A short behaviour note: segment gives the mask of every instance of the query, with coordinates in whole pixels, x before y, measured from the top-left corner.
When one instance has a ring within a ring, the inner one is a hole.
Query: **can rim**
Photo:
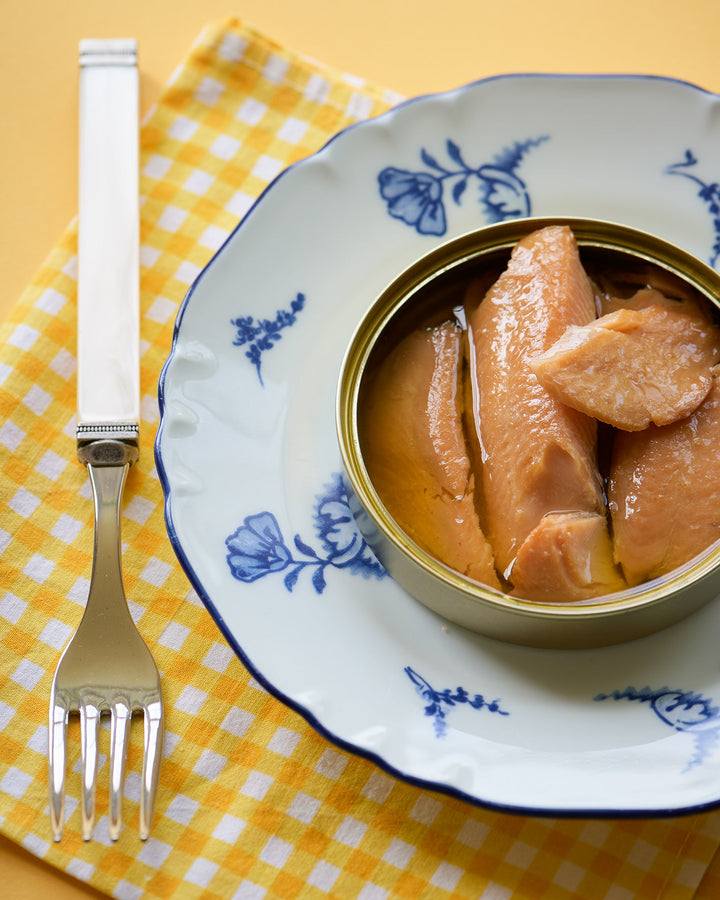
[[[579,247],[619,251],[667,270],[697,289],[720,311],[720,274],[689,252],[653,234],[612,221],[580,217],[545,216],[514,219],[473,230],[442,243],[421,257],[396,276],[374,300],[354,330],[342,360],[336,394],[336,427],[342,460],[351,489],[375,526],[396,550],[429,576],[477,603],[534,618],[549,619],[588,619],[618,615],[668,599],[716,575],[720,581],[720,540],[683,565],[664,575],[625,590],[581,601],[543,602],[514,597],[468,578],[435,558],[412,540],[390,515],[373,485],[365,465],[360,444],[357,412],[360,389],[367,363],[379,337],[422,288],[455,269],[491,252],[510,251],[520,239],[532,231],[553,225],[565,225],[571,227]]]

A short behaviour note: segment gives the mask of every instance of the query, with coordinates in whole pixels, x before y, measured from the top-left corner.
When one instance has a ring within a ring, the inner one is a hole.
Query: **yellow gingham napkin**
[[[147,898],[254,900],[261,898],[460,898],[494,900],[514,898],[667,899],[720,896],[720,866],[707,870],[720,841],[720,812],[659,820],[556,820],[497,814],[398,781],[369,762],[334,747],[254,681],[236,658],[182,574],[166,536],[161,488],[153,463],[157,377],[169,351],[175,312],[192,282],[268,182],[286,166],[321,147],[337,130],[386,108],[400,98],[289,52],[233,19],[205,29],[143,125],[141,156],[142,446],[140,460],[129,475],[123,519],[124,568],[132,612],[162,671],[168,737],[151,840],[141,844],[137,831],[141,736],[133,729],[124,809],[126,825],[117,844],[109,843],[106,816],[107,758],[101,755],[96,839],[84,844],[79,833],[79,734],[72,727],[65,836],[60,844],[51,843],[47,799],[46,723],[50,685],[59,654],[79,621],[87,591],[92,549],[92,503],[85,469],[77,462],[74,436],[75,370],[76,229],[70,226],[0,331],[0,642],[0,830],[45,861],[120,900]]]

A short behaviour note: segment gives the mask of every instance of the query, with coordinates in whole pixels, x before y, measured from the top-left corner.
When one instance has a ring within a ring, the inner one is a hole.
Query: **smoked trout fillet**
[[[484,297],[474,295],[472,285],[467,295],[469,368],[472,381],[473,410],[482,458],[484,525],[495,555],[496,565],[513,586],[513,566],[527,538],[534,532],[532,551],[523,555],[522,596],[533,600],[533,559],[553,558],[553,565],[540,565],[541,599],[574,600],[622,588],[616,569],[604,564],[577,566],[578,554],[571,550],[576,540],[587,546],[590,532],[606,558],[609,545],[602,484],[597,464],[597,425],[595,420],[551,398],[530,369],[530,360],[553,345],[569,326],[586,325],[596,318],[593,288],[582,266],[572,231],[566,226],[552,226],[532,233],[515,245],[507,268]],[[546,583],[550,571],[558,572],[556,585]],[[552,522],[536,531],[547,514],[554,514]],[[588,529],[588,515],[594,527]],[[601,584],[594,580],[601,573]]]
[[[547,513],[521,545],[512,569],[513,595],[543,602],[562,600],[582,599],[625,587],[614,562],[612,543],[605,515],[581,512]]]
[[[717,360],[718,333],[714,325],[698,322],[684,312],[656,303],[641,309],[622,308],[607,314],[587,325],[569,327],[551,348],[531,361],[531,368],[544,388],[556,399],[607,424],[628,431],[642,430],[650,424],[665,425],[684,418],[696,409],[708,394],[712,383],[711,369]]]
[[[615,558],[622,568],[628,583],[632,586],[667,573],[691,559],[720,538],[720,386],[716,373],[710,393],[699,408],[686,419],[661,427],[651,426],[639,432],[617,432],[614,442],[608,484],[608,499],[612,522]]]
[[[411,333],[394,349],[379,367],[362,407],[361,431],[364,456],[371,481],[387,509],[402,529],[417,543],[443,563],[477,581],[500,588],[490,546],[482,532],[475,506],[474,482],[462,427],[463,391],[460,383],[463,360],[463,339],[461,330],[452,322]]]
[[[720,332],[706,303],[686,286],[676,284],[666,272],[664,284],[667,294],[656,288],[643,287],[624,299],[604,291],[595,298],[601,316],[589,325],[572,327],[547,351],[534,359],[531,365],[541,384],[557,399],[614,427],[632,431],[644,429],[648,424],[665,425],[689,416],[706,397],[712,385],[711,369],[720,358]]]

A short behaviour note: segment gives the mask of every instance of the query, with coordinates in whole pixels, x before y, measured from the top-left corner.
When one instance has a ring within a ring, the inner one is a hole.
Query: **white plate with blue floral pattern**
[[[446,94],[420,98],[340,134],[316,155],[288,169],[266,191],[189,291],[178,317],[172,350],[160,381],[161,422],[156,445],[170,537],[183,567],[235,651],[261,682],[333,741],[407,780],[490,807],[533,815],[660,815],[711,808],[720,801],[720,600],[658,635],[614,647],[577,651],[538,650],[504,644],[457,628],[413,600],[384,573],[357,531],[343,491],[334,421],[334,394],[342,354],[364,309],[402,269],[440,242],[494,221],[525,215],[587,216],[618,221],[670,239],[716,267],[720,260],[720,98],[682,82],[653,77],[518,75],[485,80]]]

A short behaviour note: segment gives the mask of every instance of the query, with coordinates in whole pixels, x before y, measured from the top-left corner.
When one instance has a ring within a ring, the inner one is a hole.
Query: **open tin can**
[[[720,540],[687,563],[662,576],[630,588],[588,600],[565,602],[539,602],[518,598],[468,578],[431,555],[409,537],[390,514],[374,486],[364,459],[360,411],[368,376],[404,336],[447,306],[474,274],[502,272],[516,243],[532,232],[551,225],[566,225],[573,231],[582,259],[603,260],[616,267],[650,265],[680,280],[707,300],[720,321],[720,274],[684,250],[650,234],[618,224],[592,219],[555,217],[517,219],[479,229],[442,244],[401,273],[372,304],[354,332],[344,358],[337,389],[336,424],[348,495],[359,529],[388,572],[411,596],[444,618],[483,635],[528,646],[556,648],[583,648],[618,643],[642,637],[676,623],[720,595]]]

